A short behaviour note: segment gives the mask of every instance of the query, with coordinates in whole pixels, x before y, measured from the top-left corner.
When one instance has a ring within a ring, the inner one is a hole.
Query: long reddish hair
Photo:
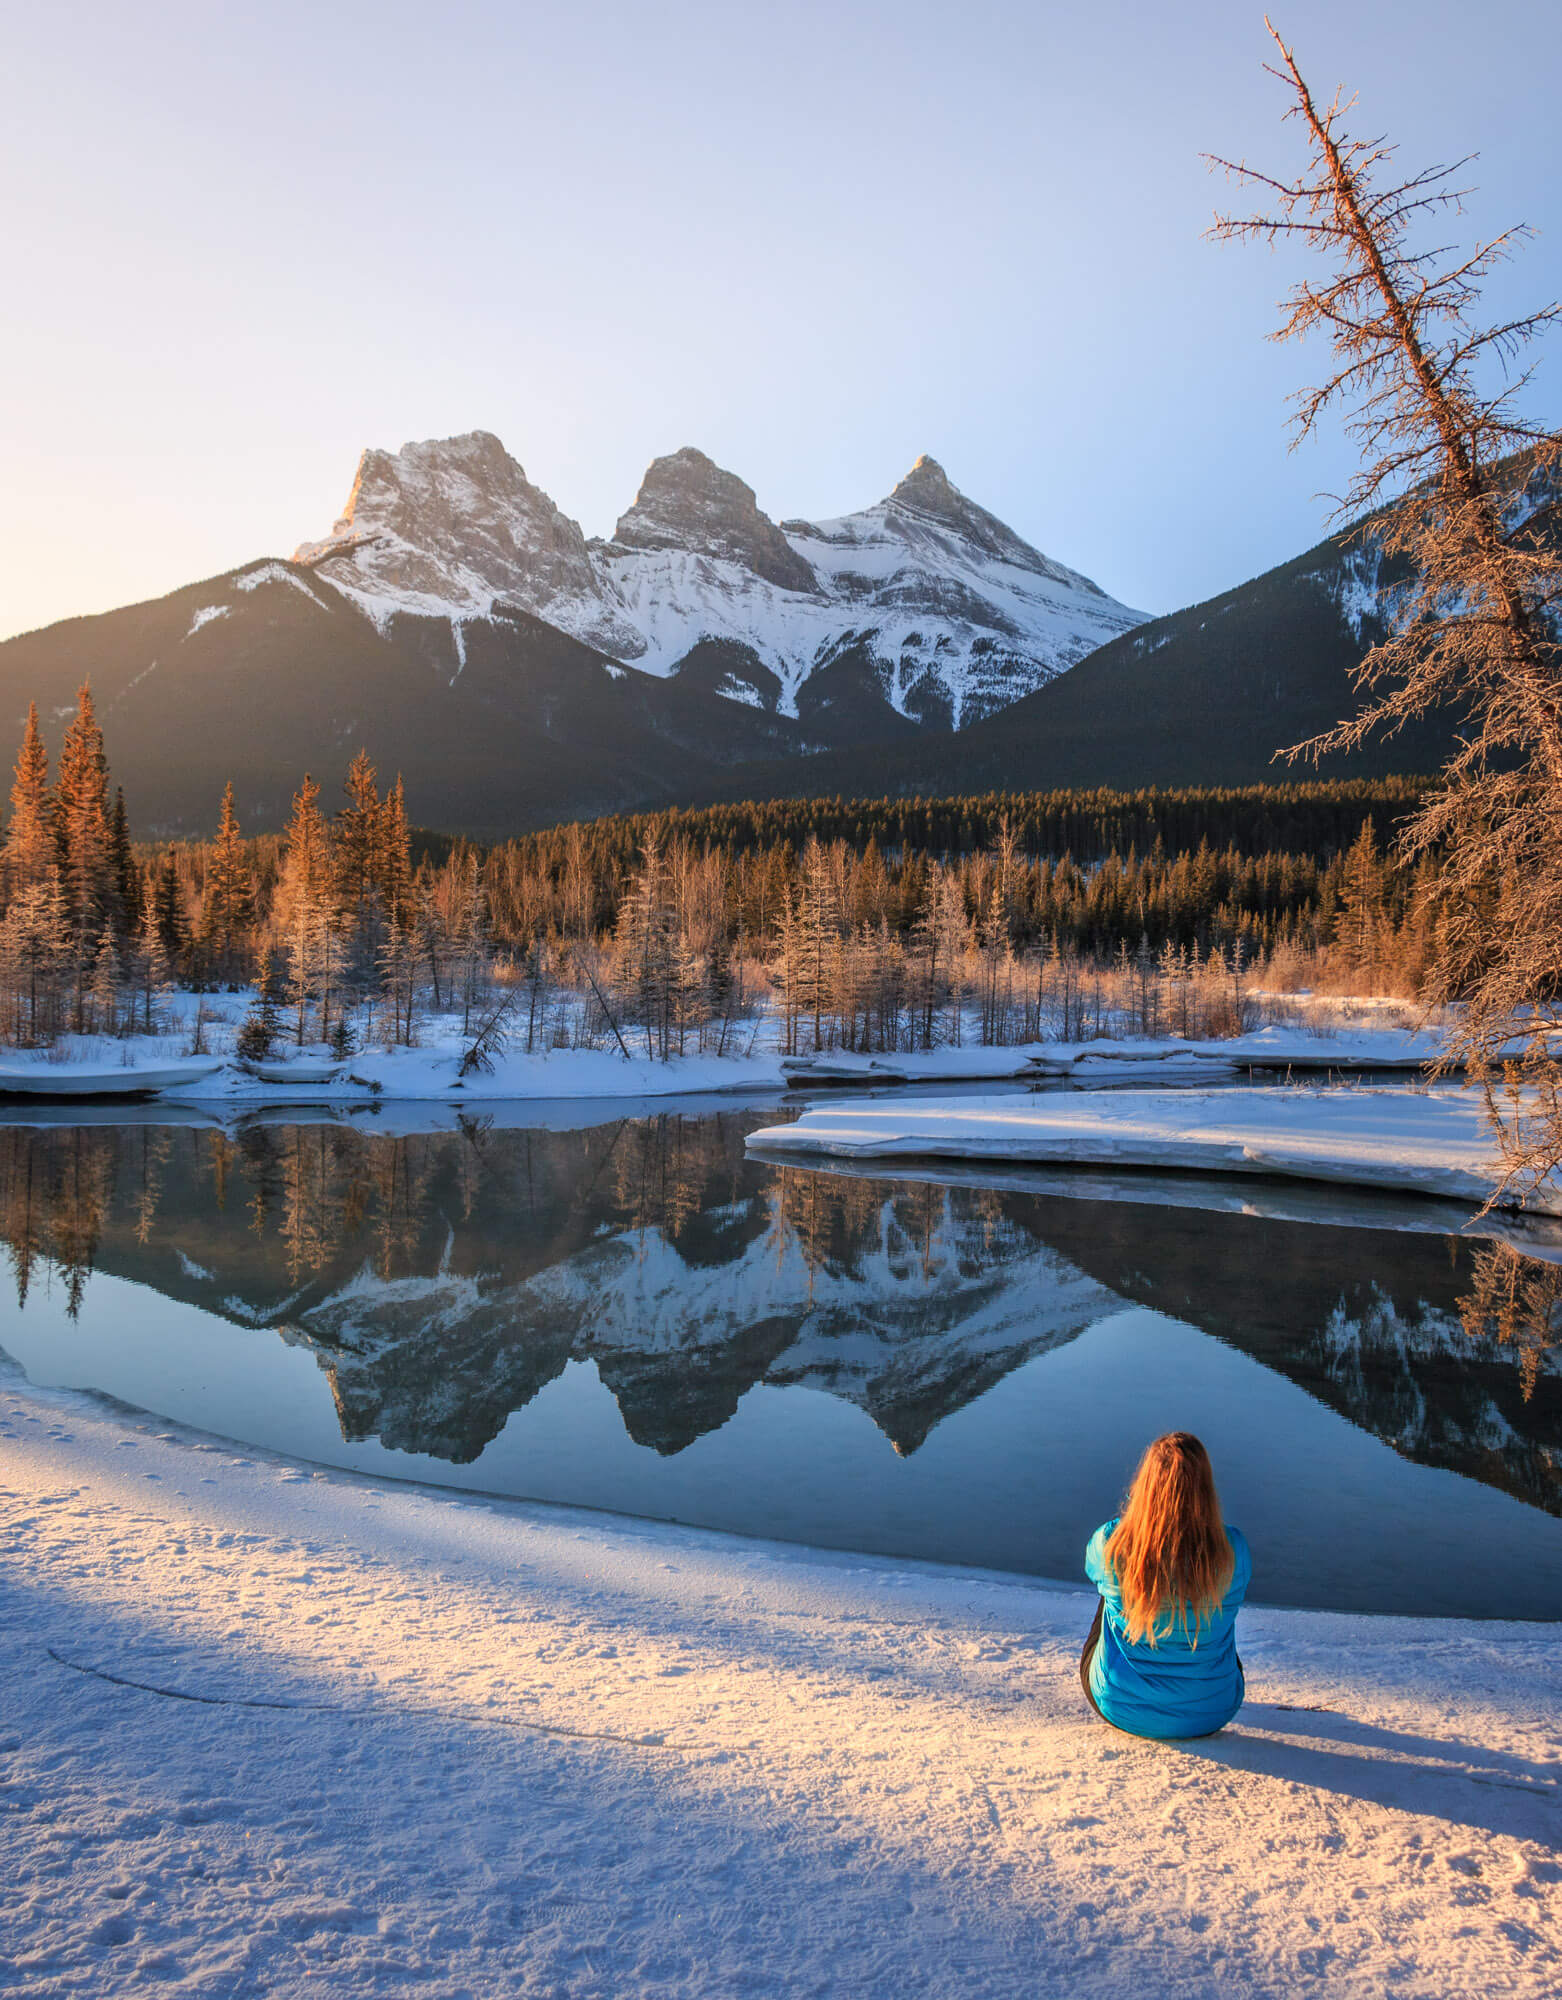
[[[1143,1453],[1118,1524],[1106,1544],[1105,1558],[1120,1588],[1129,1641],[1154,1643],[1168,1613],[1196,1645],[1197,1627],[1219,1607],[1232,1580],[1236,1558],[1225,1529],[1210,1459],[1200,1440],[1187,1432],[1173,1432],[1155,1439]]]

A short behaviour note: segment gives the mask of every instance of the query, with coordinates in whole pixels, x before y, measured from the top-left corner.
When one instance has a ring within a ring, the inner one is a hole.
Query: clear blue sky
[[[692,442],[747,479],[771,516],[834,514],[875,500],[926,450],[975,499],[1130,603],[1160,611],[1210,595],[1317,540],[1347,468],[1337,441],[1287,456],[1284,399],[1322,359],[1265,343],[1289,270],[1282,258],[1200,240],[1222,187],[1200,163],[1205,149],[1295,164],[1257,4],[875,0],[756,8],[683,0],[570,8],[522,4],[94,4],[57,0],[10,14],[0,135],[6,311],[0,330],[0,634],[147,596],[323,532],[341,506],[361,447],[487,427],[589,533],[608,533],[652,456]],[[1397,137],[1408,165],[1479,149],[1469,231],[1525,219],[1543,232],[1490,293],[1494,309],[1562,294],[1562,10],[1545,0],[1277,0],[1277,19],[1319,90],[1344,80],[1360,92],[1359,127]],[[1533,408],[1562,421],[1562,339],[1555,339]]]

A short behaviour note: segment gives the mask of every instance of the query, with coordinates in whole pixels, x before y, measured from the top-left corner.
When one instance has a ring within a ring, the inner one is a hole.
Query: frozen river
[[[1075,1578],[1088,1532],[1111,1512],[1143,1442],[1168,1427],[1194,1428],[1212,1447],[1228,1511],[1255,1545],[1255,1598],[1279,1604],[1475,1616],[1556,1617],[1562,1610],[1562,1364],[1532,1342],[1469,1337],[1460,1321],[1481,1254],[1454,1209],[1348,1191],[971,1169],[939,1178],[770,1164],[744,1156],[745,1135],[789,1111],[773,1099],[738,1109],[515,1105],[464,1119],[433,1105],[290,1123],[159,1111],[0,1123],[0,1224],[12,1272],[0,1306],[0,1347],[35,1383],[90,1389],[242,1443],[382,1475],[589,1505],[784,1539]]]

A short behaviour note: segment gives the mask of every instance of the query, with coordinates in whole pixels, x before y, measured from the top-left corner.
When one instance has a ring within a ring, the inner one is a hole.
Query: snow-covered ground
[[[423,1047],[366,1049],[343,1061],[327,1082],[314,1073],[322,1050],[309,1048],[310,1078],[302,1083],[263,1080],[228,1058],[186,1081],[158,1089],[163,1102],[267,1104],[394,1101],[646,1098],[779,1089],[785,1082],[777,1057],[765,1050],[749,1052],[745,1035],[738,1055],[690,1055],[664,1063],[610,1049],[572,1049],[533,1054],[510,1050],[498,1056],[490,1072],[459,1076],[463,1043],[457,1027],[436,1026]],[[5,1051],[0,1063],[0,1094],[37,1082],[79,1094],[91,1080],[106,1094],[118,1094],[145,1072],[149,1086],[187,1062],[188,1039],[166,1035],[121,1042],[99,1037],[78,1037],[62,1052]],[[212,1048],[224,1051],[232,1035],[220,1026],[206,1031]]]
[[[1245,1610],[1239,1629],[1250,1698],[1231,1729],[1205,1742],[1157,1745],[1114,1734],[1085,1711],[1074,1664],[1093,1601],[1082,1589],[722,1538],[674,1527],[350,1480],[6,1380],[0,1394],[0,1987],[31,1999],[134,1994],[528,1996],[720,1995],[1265,1996],[1549,1996],[1562,1986],[1562,1629]]]
[[[1100,1094],[1050,1093],[1037,1095],[837,1102],[805,1111],[795,1123],[756,1130],[746,1144],[765,1156],[821,1155],[854,1159],[921,1158],[1075,1163],[1095,1167],[1163,1168],[1347,1182],[1482,1203],[1500,1178],[1499,1156],[1478,1095],[1462,1089],[1231,1089],[1216,1092],[1135,1090]],[[1562,1214],[1562,1184],[1553,1179],[1528,1193],[1527,1207],[1542,1214]]]
[[[963,1045],[874,1057],[831,1051],[814,1058],[785,1059],[779,1021],[769,1014],[732,1024],[722,1055],[692,1053],[665,1063],[648,1057],[640,1030],[627,1030],[628,1058],[611,1041],[601,1048],[551,1048],[529,1055],[512,1042],[487,1073],[458,1076],[466,1041],[457,1013],[426,1016],[417,1048],[368,1046],[343,1061],[331,1083],[262,1081],[231,1060],[235,1036],[253,998],[248,992],[199,996],[182,992],[165,999],[166,1028],[150,1036],[66,1036],[53,1050],[0,1050],[0,1093],[11,1076],[52,1081],[79,1090],[93,1076],[112,1094],[143,1072],[166,1072],[190,1061],[198,1006],[203,1012],[202,1045],[220,1063],[213,1071],[162,1093],[166,1100],[266,1103],[389,1100],[500,1100],[651,1097],[777,1089],[791,1076],[800,1083],[977,1082],[1052,1074],[1082,1081],[1170,1080],[1258,1065],[1271,1070],[1415,1069],[1441,1054],[1441,1031],[1410,1026],[1402,1003],[1344,1003],[1286,1002],[1300,1017],[1225,1041],[1133,1037],[983,1047],[972,1030]],[[313,1045],[305,1052],[314,1064],[327,1051]],[[276,1051],[279,1063],[295,1052],[286,1043]]]

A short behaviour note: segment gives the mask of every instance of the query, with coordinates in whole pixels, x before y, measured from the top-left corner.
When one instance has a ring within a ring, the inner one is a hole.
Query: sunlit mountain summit
[[[753,489],[692,447],[655,460],[610,539],[589,541],[489,432],[364,452],[343,514],[325,540],[301,544],[295,555],[382,624],[405,615],[448,619],[457,632],[505,607],[525,611],[623,664],[663,677],[703,668],[714,693],[796,718],[801,690],[816,675],[854,678],[901,717],[957,728],[1042,685],[1099,645],[1144,620],[1087,578],[1047,557],[957,490],[939,465],[926,455],[878,504],[834,520],[774,522],[759,509]]]

